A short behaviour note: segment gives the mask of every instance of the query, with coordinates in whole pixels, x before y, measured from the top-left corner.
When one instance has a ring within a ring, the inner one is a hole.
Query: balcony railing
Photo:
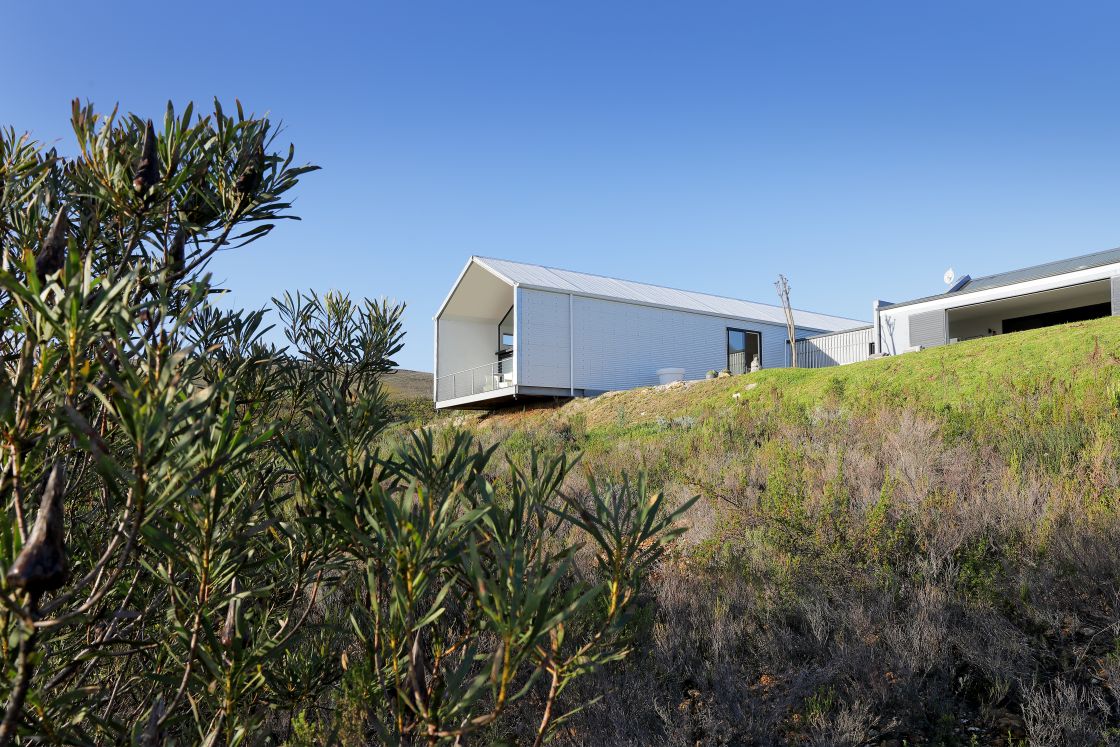
[[[491,363],[438,377],[436,381],[436,401],[439,402],[503,389],[514,385],[514,378],[512,361],[506,360]]]

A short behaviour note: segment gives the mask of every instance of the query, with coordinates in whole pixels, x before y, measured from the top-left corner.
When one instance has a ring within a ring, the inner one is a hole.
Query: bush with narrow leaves
[[[487,479],[491,454],[462,433],[439,439],[421,429],[393,449],[382,437],[395,416],[379,383],[402,346],[401,304],[352,300],[342,293],[286,295],[275,302],[288,346],[268,344],[265,312],[232,312],[215,309],[207,268],[216,251],[256,242],[291,214],[288,193],[313,166],[294,166],[294,152],[276,153],[275,129],[268,120],[215,108],[207,117],[168,109],[161,125],[132,116],[100,115],[75,101],[72,118],[78,148],[68,159],[11,129],[0,132],[0,544],[0,657],[4,662],[0,744],[134,744],[435,743],[500,732],[512,703],[533,701],[537,714],[529,739],[544,741],[579,703],[562,697],[569,683],[628,653],[626,627],[643,579],[676,534],[679,514],[639,484],[604,485],[590,504],[566,498],[560,488],[573,463],[565,456],[534,455],[497,486]],[[599,559],[593,569],[573,562],[581,550]]]

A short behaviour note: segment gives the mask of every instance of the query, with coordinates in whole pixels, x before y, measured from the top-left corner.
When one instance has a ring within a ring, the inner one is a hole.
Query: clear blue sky
[[[60,3],[5,2],[0,33],[0,121],[68,145],[71,97],[157,116],[168,98],[205,104],[215,95],[284,120],[299,157],[323,166],[298,189],[297,210],[304,222],[282,225],[270,239],[221,257],[213,267],[240,305],[258,307],[287,288],[339,289],[408,301],[405,367],[431,370],[431,316],[470,254],[503,257],[770,302],[777,273],[790,277],[796,306],[867,319],[874,297],[898,300],[939,291],[948,265],[974,276],[1120,245],[1120,3],[878,2],[380,2]]]

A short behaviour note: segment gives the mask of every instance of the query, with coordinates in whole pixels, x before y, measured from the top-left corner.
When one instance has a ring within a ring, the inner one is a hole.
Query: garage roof
[[[908,305],[933,300],[958,296],[970,293],[1069,273],[1116,263],[1120,263],[1120,248],[1104,251],[1046,263],[969,280],[958,289],[953,291],[896,303],[882,304],[879,308],[887,308]]]

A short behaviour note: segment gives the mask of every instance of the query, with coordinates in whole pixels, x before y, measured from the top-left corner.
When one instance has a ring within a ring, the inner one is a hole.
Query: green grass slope
[[[1001,417],[1096,417],[1108,412],[1116,402],[1120,377],[1120,317],[1116,317],[987,338],[857,364],[821,369],[770,369],[734,377],[694,382],[673,388],[650,387],[569,402],[564,407],[491,414],[484,422],[509,426],[551,420],[577,420],[591,431],[606,436],[637,430],[667,419],[706,415],[731,407],[749,407],[753,403],[780,401],[782,408],[810,410],[821,406],[839,407],[852,412],[891,406],[953,416],[960,420],[998,425]]]

